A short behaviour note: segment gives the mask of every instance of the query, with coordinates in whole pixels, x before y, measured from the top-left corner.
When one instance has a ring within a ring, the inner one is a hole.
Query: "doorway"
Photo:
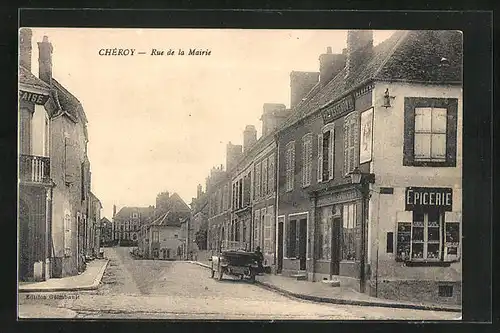
[[[340,253],[341,237],[340,239],[341,223],[341,219],[337,217],[338,218],[333,218],[331,232],[331,252],[330,271],[330,275],[339,275]]]
[[[19,211],[19,267],[19,279],[22,281],[26,281],[32,278],[32,270],[33,264],[32,251],[33,247],[30,238],[29,219],[30,213],[28,207],[24,202],[25,201],[20,200]]]
[[[307,242],[307,219],[300,219],[299,224],[299,248],[300,270],[306,270],[306,264]]]
[[[279,221],[278,226],[277,247],[277,260],[278,258],[277,267],[277,274],[281,274],[283,267],[283,253],[284,239],[283,235],[284,227],[284,223]]]

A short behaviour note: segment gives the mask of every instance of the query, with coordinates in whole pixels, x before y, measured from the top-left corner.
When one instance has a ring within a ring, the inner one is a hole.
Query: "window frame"
[[[457,167],[457,145],[458,141],[457,137],[458,109],[458,98],[440,98],[418,97],[405,97],[404,102],[404,123],[403,166],[426,167]],[[415,140],[415,108],[443,108],[447,109],[446,140],[446,146],[445,161],[423,161],[415,160],[415,154],[414,150]]]
[[[306,133],[302,138],[302,187],[304,188],[310,186],[312,182],[312,162],[313,156],[312,152],[313,138],[313,133]]]
[[[290,192],[293,191],[294,187],[295,160],[295,141],[291,141],[286,145],[285,152],[285,171],[286,169],[285,175],[286,179],[285,184],[285,188],[286,192]]]
[[[354,111],[344,117],[344,137],[343,139],[344,143],[344,147],[343,151],[344,155],[344,166],[343,164],[344,175],[346,176],[357,167],[359,167],[359,161],[360,127],[360,112]],[[351,157],[352,159],[352,166],[351,163]]]

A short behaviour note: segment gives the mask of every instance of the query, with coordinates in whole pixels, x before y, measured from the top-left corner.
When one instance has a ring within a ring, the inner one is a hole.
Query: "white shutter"
[[[335,133],[334,129],[331,129],[330,131],[329,144],[329,154],[328,158],[329,174],[329,178],[330,180],[334,178],[334,151]]]
[[[291,146],[291,183],[290,187],[292,191],[294,187],[295,163],[295,143],[293,142]]]
[[[323,167],[323,133],[322,133],[318,135],[318,158],[317,175],[317,179],[318,183],[322,181]]]
[[[349,167],[349,153],[350,149],[349,149],[350,129],[350,123],[349,118],[346,118],[344,124],[344,139],[343,137],[344,145],[344,174],[346,174],[346,175],[350,172]]]
[[[312,172],[312,146],[313,138],[312,134],[311,134],[308,139],[308,143],[307,162],[308,160],[307,167],[308,165],[307,172],[307,182],[309,186],[311,184]]]

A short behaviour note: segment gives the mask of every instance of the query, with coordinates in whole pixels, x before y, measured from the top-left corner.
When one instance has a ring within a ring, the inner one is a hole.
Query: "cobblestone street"
[[[24,318],[43,318],[59,316],[81,318],[152,319],[222,319],[269,320],[299,319],[342,320],[364,319],[439,320],[451,320],[459,318],[459,313],[373,307],[327,304],[291,299],[247,282],[228,279],[218,281],[210,278],[210,270],[188,262],[179,262],[144,260],[135,260],[129,255],[130,248],[105,248],[105,254],[110,261],[98,290],[90,291],[59,293],[23,293],[19,295],[19,317]]]

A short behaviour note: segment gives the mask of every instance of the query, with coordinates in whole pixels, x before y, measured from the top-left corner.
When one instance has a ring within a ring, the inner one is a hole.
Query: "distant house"
[[[146,224],[153,215],[154,211],[153,205],[148,207],[124,207],[120,209],[120,211],[113,216],[113,239],[115,243],[124,246],[136,246],[139,238],[139,234],[142,226]]]
[[[108,246],[112,244],[113,238],[113,226],[111,221],[105,217],[102,217],[100,221],[100,243],[101,247]]]
[[[189,207],[180,197],[176,192],[170,197],[168,191],[157,195],[157,204],[154,210],[154,215],[149,219],[148,223],[142,226],[139,234],[137,246],[138,246],[138,253],[145,258],[156,259],[182,259],[182,250],[184,242],[181,236],[181,226],[186,220],[190,218],[191,212]]]

